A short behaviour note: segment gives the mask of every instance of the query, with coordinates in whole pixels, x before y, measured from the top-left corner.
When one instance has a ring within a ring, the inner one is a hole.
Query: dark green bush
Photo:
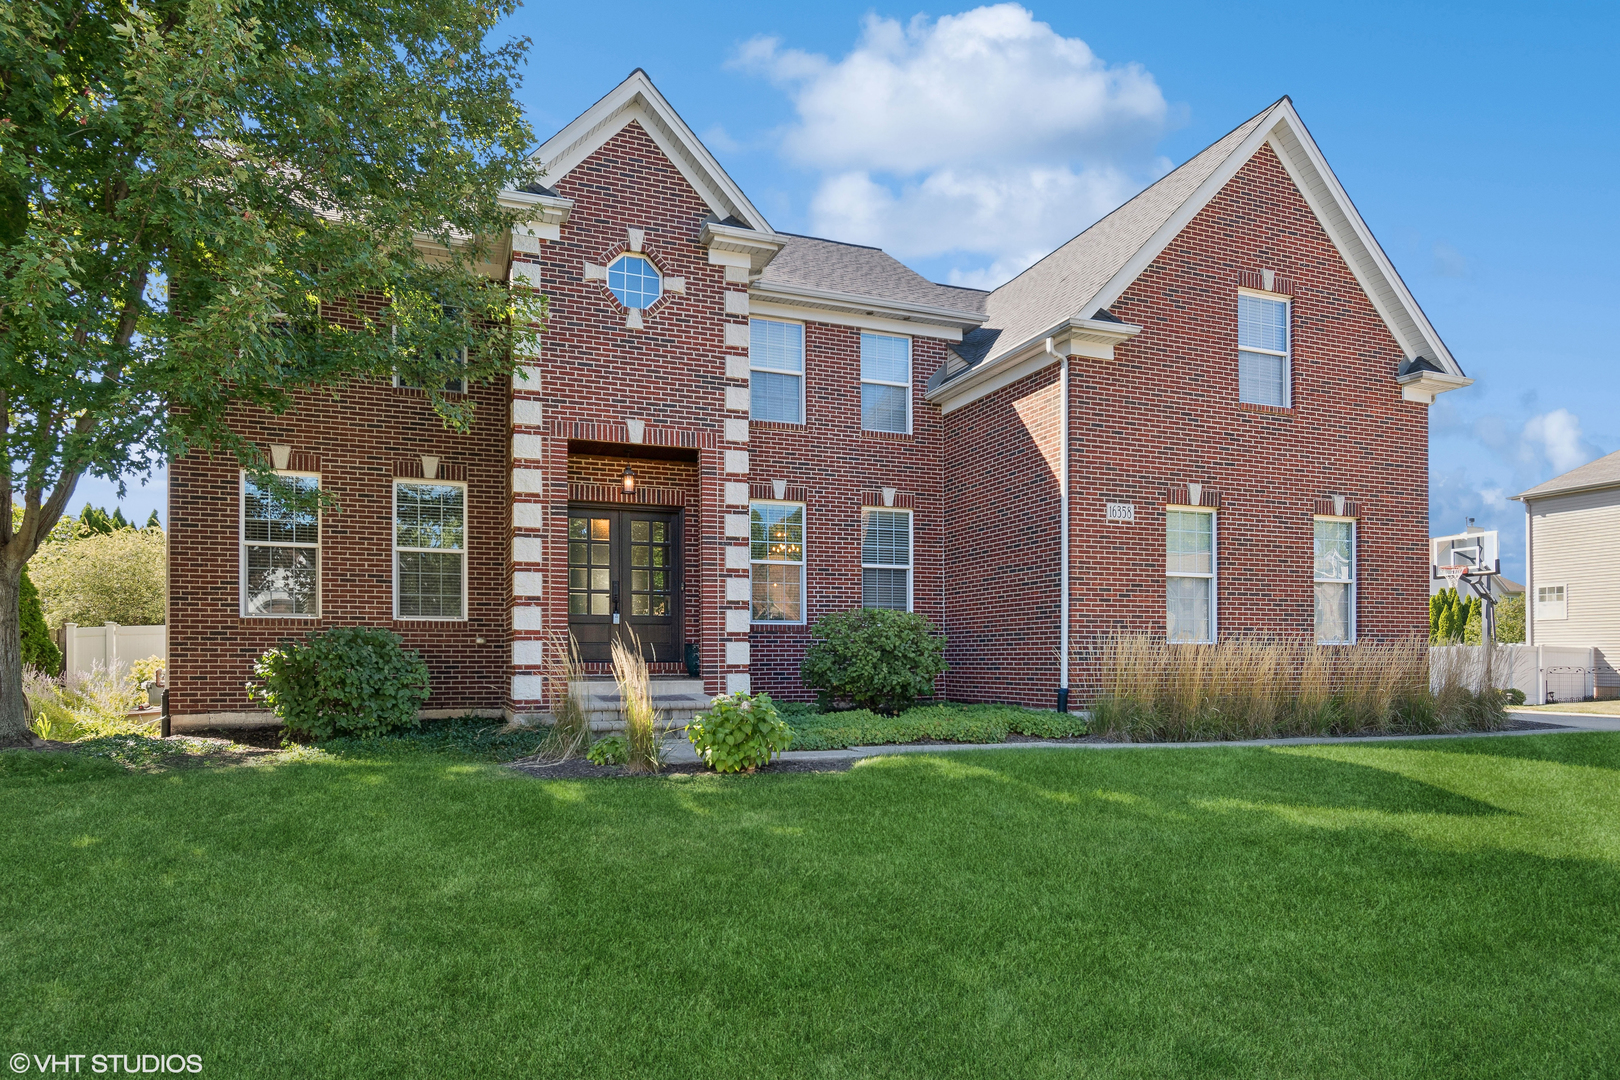
[[[61,673],[63,659],[60,650],[52,638],[44,617],[38,589],[31,580],[25,566],[20,577],[19,612],[22,661],[24,665],[32,666],[53,677]]]
[[[250,699],[267,704],[291,733],[325,739],[341,736],[374,736],[418,725],[420,707],[430,697],[429,671],[417,652],[403,648],[401,638],[389,631],[368,627],[337,627],[310,634],[302,643],[286,642],[262,655],[255,665],[256,682],[248,685]]]
[[[917,614],[880,609],[860,609],[821,617],[812,628],[812,640],[800,669],[804,684],[816,690],[824,708],[846,701],[858,707],[892,715],[912,705],[919,697],[932,697],[936,678],[948,669],[944,659],[945,640],[925,617]]]
[[[1522,689],[1516,688],[1509,688],[1501,691],[1504,704],[1508,706],[1521,706],[1525,705],[1527,698],[1525,693]]]
[[[782,721],[768,694],[737,693],[714,698],[708,709],[698,713],[687,727],[688,738],[701,759],[710,767],[721,772],[751,771],[760,766],[768,764],[773,756],[788,748],[793,738],[792,730]]]

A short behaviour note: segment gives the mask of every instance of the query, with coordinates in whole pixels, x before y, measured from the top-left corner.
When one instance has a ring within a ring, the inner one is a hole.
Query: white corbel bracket
[[[700,232],[699,243],[708,249],[709,264],[746,268],[750,274],[759,275],[786,243],[775,234],[708,221]]]
[[[1114,357],[1114,347],[1141,333],[1142,326],[1122,322],[1076,317],[1057,328],[1051,336],[1047,351],[1060,356],[1072,356],[1111,361]]]
[[[1473,379],[1430,370],[1419,370],[1396,376],[1396,380],[1401,388],[1402,398],[1407,401],[1431,405],[1438,394],[1472,385]]]

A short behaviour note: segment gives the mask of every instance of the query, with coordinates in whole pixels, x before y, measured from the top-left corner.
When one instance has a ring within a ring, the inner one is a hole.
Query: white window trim
[[[865,569],[902,569],[897,564],[868,563],[864,561],[866,514],[870,511],[905,514],[907,520],[908,532],[908,563],[903,567],[906,572],[907,604],[904,610],[908,613],[914,611],[915,525],[915,514],[911,508],[881,507],[864,506],[862,510],[862,531],[861,540],[863,580]],[[864,591],[864,579],[861,585]]]
[[[861,430],[892,434],[913,434],[912,378],[904,382],[895,382],[884,380],[866,378],[864,372],[864,360],[862,358],[861,385],[877,385],[901,387],[905,389],[905,404],[906,424],[903,432],[894,432],[887,429],[869,429],[864,427],[864,416]],[[914,376],[913,340],[909,335],[890,334],[867,330],[862,330],[861,337],[868,336],[899,339],[906,343],[906,359],[908,376]]]
[[[1536,584],[1533,600],[1533,618],[1539,621],[1566,621],[1568,617],[1569,590],[1566,584],[1555,583],[1550,585]],[[1559,590],[1561,600],[1540,600],[1542,591]]]
[[[250,614],[247,609],[248,548],[250,544],[245,535],[246,517],[245,510],[248,475],[245,470],[239,472],[238,505],[239,531],[239,617],[251,619],[298,619],[319,620],[323,606],[322,585],[325,564],[321,554],[324,523],[320,506],[316,510],[317,541],[313,544],[290,542],[251,542],[252,547],[296,547],[316,550],[316,572],[315,611],[311,613]],[[274,475],[314,479],[319,490],[320,473],[279,469]]]
[[[468,393],[468,380],[464,370],[468,367],[469,355],[469,347],[463,346],[460,351],[460,362],[463,369],[463,373],[460,379],[461,389],[457,391],[446,390],[445,393],[453,393],[464,394]],[[402,383],[402,377],[396,367],[393,373],[391,381],[392,387],[398,389],[426,389],[423,387],[408,386]],[[391,327],[392,340],[397,341],[397,324]]]
[[[1218,640],[1219,633],[1218,610],[1218,508],[1169,503],[1165,508],[1166,512],[1193,512],[1207,514],[1210,518],[1211,551],[1210,570],[1209,574],[1164,571],[1165,578],[1184,577],[1208,579],[1210,583],[1210,596],[1209,639],[1175,642],[1181,644],[1212,644]],[[1167,595],[1165,629],[1168,637],[1168,599]]]
[[[1292,408],[1292,296],[1239,287],[1237,295],[1283,303],[1285,308],[1284,332],[1285,336],[1285,348],[1281,352],[1252,346],[1243,346],[1240,341],[1237,351],[1279,357],[1283,360],[1282,382],[1283,398],[1282,408]],[[1263,404],[1254,402],[1243,402],[1240,387],[1239,396],[1240,403],[1251,404]]]
[[[750,317],[750,326],[754,321],[800,326],[800,371],[795,371],[767,366],[763,361],[756,362],[751,347],[749,357],[750,372],[759,371],[774,374],[792,376],[798,380],[799,390],[799,418],[797,422],[754,417],[750,404],[750,420],[758,420],[764,423],[777,423],[804,426],[807,422],[807,342],[806,325],[803,321],[755,315]],[[750,377],[750,403],[752,399],[753,381]],[[752,343],[752,332],[749,339]]]
[[[1316,582],[1314,567],[1315,557],[1315,521],[1346,522],[1351,525],[1349,596],[1349,639],[1342,642],[1331,642],[1315,641],[1320,645],[1347,645],[1356,643],[1358,639],[1359,549],[1359,523],[1357,518],[1329,515],[1313,515],[1312,550],[1312,600],[1313,636],[1315,628],[1314,586]]]
[[[750,511],[750,548],[749,607],[751,624],[766,626],[783,626],[806,625],[808,620],[808,605],[806,571],[809,542],[809,516],[807,503],[789,500],[751,499],[749,503]],[[752,558],[752,540],[751,519],[753,505],[768,505],[800,506],[802,513],[802,528],[801,557],[797,564],[800,572],[800,618],[796,620],[754,619],[753,614],[752,568],[757,565],[791,566],[795,564],[786,560],[756,560]]]
[[[390,522],[392,591],[393,597],[393,619],[397,621],[424,622],[464,622],[468,620],[469,599],[468,590],[468,553],[471,529],[470,501],[467,481],[460,481],[405,477],[394,477],[391,487],[391,509]],[[463,532],[462,547],[458,549],[403,547],[398,545],[398,489],[401,484],[411,484],[458,487],[463,491]],[[461,554],[462,580],[461,596],[462,612],[459,616],[403,616],[400,611],[400,578],[398,556],[402,552],[444,553],[455,552]]]
[[[659,289],[658,294],[652,301],[653,306],[663,300],[667,292],[665,281],[666,275],[660,266],[643,251],[623,251],[608,262],[604,269],[602,284],[620,305],[627,310],[647,310],[649,309],[632,307],[614,291],[609,283],[613,266],[623,260],[638,259],[646,263],[652,270],[658,282]]]

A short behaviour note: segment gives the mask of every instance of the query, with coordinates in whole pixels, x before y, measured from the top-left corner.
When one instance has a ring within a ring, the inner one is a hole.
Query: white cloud
[[[927,257],[957,250],[985,257],[985,265],[957,276],[982,284],[1003,281],[1100,217],[1169,167],[1151,151],[1165,127],[1167,105],[1152,76],[1135,64],[1108,65],[1080,39],[1063,37],[1020,5],[1006,3],[930,20],[920,15],[907,23],[868,15],[854,49],[838,60],[783,47],[777,38],[756,38],[740,48],[732,63],[767,76],[791,96],[799,117],[781,136],[784,156],[824,174],[810,206],[812,228],[822,235],[881,246],[902,257]]]
[[[1445,240],[1437,240],[1432,247],[1433,267],[1437,276],[1449,278],[1466,278],[1469,273],[1469,264],[1467,258]]]
[[[1566,472],[1595,458],[1598,454],[1583,438],[1579,418],[1565,409],[1561,408],[1551,412],[1534,416],[1524,427],[1522,437],[1524,451],[1544,458],[1558,474]]]

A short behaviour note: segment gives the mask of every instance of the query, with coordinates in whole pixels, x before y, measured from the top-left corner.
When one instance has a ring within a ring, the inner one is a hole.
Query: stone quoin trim
[[[1427,628],[1427,404],[1469,382],[1361,220],[1286,98],[1266,108],[1037,265],[991,293],[931,283],[877,249],[776,232],[639,70],[536,152],[544,186],[502,196],[533,217],[498,243],[490,274],[545,292],[550,313],[539,344],[511,380],[467,386],[475,420],[467,434],[447,432],[422,393],[379,380],[304,395],[281,417],[242,407],[232,427],[294,472],[318,474],[338,507],[322,517],[318,618],[246,619],[239,615],[240,483],[236,463],[193,452],[171,463],[170,477],[170,705],[178,726],[259,720],[242,691],[256,657],[286,634],[355,623],[390,627],[426,658],[433,676],[432,712],[544,717],[552,697],[544,673],[548,640],[587,626],[570,604],[571,554],[570,512],[616,522],[622,616],[639,581],[651,611],[653,566],[631,566],[634,522],[663,523],[677,579],[663,627],[683,655],[654,659],[655,675],[698,678],[706,695],[746,689],[803,701],[799,670],[816,619],[863,603],[863,512],[888,507],[911,515],[910,607],[946,634],[949,669],[935,689],[954,700],[1055,705],[1066,655],[1072,701],[1084,705],[1094,684],[1089,647],[1106,633],[1165,631],[1166,513],[1182,506],[1216,513],[1219,634],[1314,635],[1313,518],[1355,519],[1355,633],[1361,640],[1403,637]],[[392,483],[428,477],[467,485],[465,620],[393,619]],[[751,502],[804,505],[802,622],[753,622]],[[1288,299],[1287,406],[1240,402],[1236,314],[1240,290]],[[752,420],[751,317],[802,325],[801,423]],[[862,331],[910,338],[909,432],[864,431],[862,416]],[[626,252],[649,259],[663,286],[648,309],[625,309],[607,286],[607,267]],[[330,313],[346,329],[380,326],[383,301],[356,297]],[[1089,296],[1058,301],[1049,274],[1088,284]]]

